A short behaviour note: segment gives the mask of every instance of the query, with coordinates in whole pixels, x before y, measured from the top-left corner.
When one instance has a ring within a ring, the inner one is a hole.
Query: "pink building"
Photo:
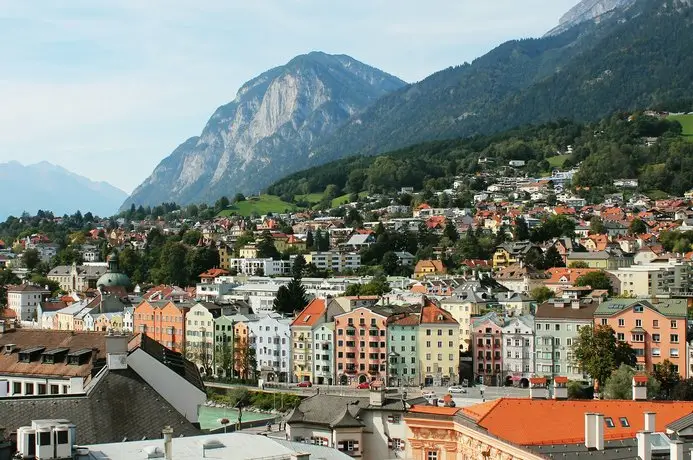
[[[335,316],[335,360],[337,381],[342,385],[382,380],[386,379],[387,353],[386,335],[387,321],[391,311],[376,307],[359,307],[349,312]]]
[[[498,385],[498,379],[501,379],[503,374],[502,351],[502,332],[503,322],[494,311],[473,320],[471,331],[475,381],[490,385]]]

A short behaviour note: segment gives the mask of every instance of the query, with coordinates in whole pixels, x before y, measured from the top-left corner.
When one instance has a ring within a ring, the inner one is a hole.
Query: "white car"
[[[457,393],[467,393],[467,389],[461,386],[457,386],[456,384],[456,386],[452,386],[448,388],[448,392],[452,394]]]

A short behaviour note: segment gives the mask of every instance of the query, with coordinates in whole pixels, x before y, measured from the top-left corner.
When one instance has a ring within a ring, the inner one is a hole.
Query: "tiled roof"
[[[428,299],[425,299],[425,303],[421,310],[420,319],[420,324],[459,324],[448,311],[443,309]]]
[[[72,396],[68,395],[49,397],[30,397],[6,399],[0,399],[0,412],[2,416],[2,423],[8,432],[14,432],[18,427],[31,425],[32,420],[49,419],[66,419],[76,425],[76,443],[83,444],[122,442],[124,438],[131,440],[139,440],[145,437],[149,439],[160,439],[162,429],[170,425],[174,430],[174,436],[193,436],[201,433],[190,422],[162,397],[133,370],[128,369],[121,371],[108,371],[87,395]]]
[[[419,324],[419,315],[415,314],[408,314],[401,318],[390,323],[391,326],[415,326]]]
[[[535,319],[546,319],[544,318],[559,319],[592,320],[595,312],[599,305],[596,301],[580,301],[580,308],[573,308],[569,301],[566,305],[561,298],[556,301],[563,303],[564,307],[556,307],[554,301],[550,300],[537,306],[535,317]]]
[[[687,315],[687,301],[684,299],[643,299],[639,300],[617,299],[611,300],[601,303],[595,312],[595,315],[602,316],[612,316],[632,307],[636,305],[642,305],[643,307],[652,309],[667,317],[678,317],[685,318]]]
[[[49,294],[50,291],[46,290],[44,287],[40,286],[33,285],[28,283],[22,283],[24,284],[16,285],[8,287],[7,292],[13,292],[11,293],[22,292],[35,292]]]
[[[575,427],[584,427],[584,413],[599,413],[614,420],[614,428],[604,427],[604,440],[613,440],[633,438],[637,432],[644,429],[644,412],[656,412],[656,422],[655,431],[662,432],[667,425],[693,412],[693,402],[683,401],[642,401],[620,400],[571,400],[567,401],[502,398],[493,406],[477,412],[473,406],[462,409],[462,414],[477,421],[478,425],[497,437],[518,445],[535,445],[580,443],[584,441],[584,431]],[[626,418],[629,426],[624,426],[619,422],[622,417]]]
[[[325,299],[315,298],[300,312],[291,324],[291,326],[314,326],[324,314],[326,310],[326,303]]]
[[[229,274],[230,273],[226,270],[218,268],[212,268],[203,273],[198,276],[201,278],[215,278],[219,276],[224,276]]]

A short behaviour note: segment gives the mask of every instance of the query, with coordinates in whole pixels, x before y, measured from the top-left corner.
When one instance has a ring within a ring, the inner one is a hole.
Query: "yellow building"
[[[442,261],[438,260],[420,260],[416,265],[414,270],[414,274],[415,278],[419,279],[431,275],[442,275],[447,273],[447,270]]]
[[[459,299],[454,296],[441,300],[441,307],[445,310],[449,312],[459,325],[459,343],[463,351],[469,350],[471,346],[471,320],[472,316],[479,316],[481,313],[481,307],[487,304],[488,300],[477,298],[481,295],[471,291],[473,298]]]
[[[234,257],[233,249],[226,245],[227,244],[222,244],[218,250],[219,254],[219,267],[226,270],[230,270],[230,259]]]
[[[614,270],[625,267],[630,267],[634,262],[633,256],[624,254],[621,250],[613,252],[604,250],[606,251],[584,252],[573,252],[567,255],[567,259],[568,265],[575,263],[584,264],[589,268],[592,268],[606,270]]]
[[[249,244],[244,246],[240,248],[239,253],[239,257],[241,258],[250,259],[254,259],[258,257],[258,251],[256,245],[252,244]]]
[[[443,386],[458,383],[459,377],[459,360],[460,346],[459,324],[450,313],[426,298],[420,314],[418,343],[420,372],[418,373],[423,377],[425,385]]]

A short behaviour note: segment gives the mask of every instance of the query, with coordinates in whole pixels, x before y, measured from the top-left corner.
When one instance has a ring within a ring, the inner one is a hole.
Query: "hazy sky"
[[[0,0],[0,162],[16,160],[26,164],[46,160],[96,180],[105,180],[129,192],[152,172],[153,168],[181,142],[199,133],[215,108],[233,99],[239,86],[261,72],[284,63],[296,55],[315,50],[346,54],[413,83],[442,68],[470,61],[510,38],[539,36],[557,24],[558,18],[578,0],[254,0]]]

